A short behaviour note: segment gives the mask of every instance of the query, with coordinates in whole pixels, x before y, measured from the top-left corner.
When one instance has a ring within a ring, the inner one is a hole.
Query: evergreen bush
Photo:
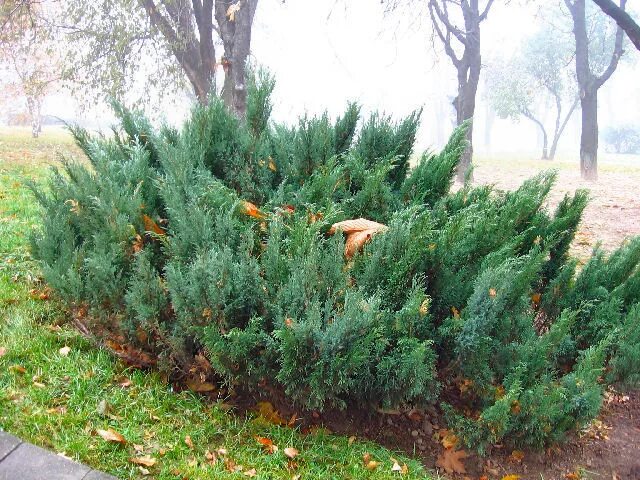
[[[441,153],[424,153],[410,169],[420,110],[398,123],[378,113],[359,123],[360,108],[352,103],[335,122],[326,115],[302,118],[295,127],[270,122],[272,79],[260,75],[250,86],[246,123],[236,120],[217,99],[195,108],[182,129],[154,129],[141,115],[116,107],[121,123],[111,137],[94,137],[78,127],[71,130],[90,163],[68,161],[52,174],[48,189],[34,189],[43,209],[43,226],[33,239],[33,252],[41,262],[46,280],[67,303],[86,313],[84,320],[96,335],[124,339],[127,344],[157,358],[159,366],[174,375],[187,375],[196,357],[204,354],[220,379],[252,388],[267,382],[307,408],[441,405],[451,426],[468,445],[482,449],[492,443],[544,446],[593,418],[599,411],[604,388],[611,382],[637,382],[640,378],[640,239],[634,239],[609,255],[598,249],[581,270],[567,252],[588,199],[583,190],[565,198],[552,214],[543,205],[556,177],[553,173],[540,174],[512,192],[468,185],[451,193],[454,170],[465,147],[465,124],[456,130]],[[332,223],[361,216],[389,226],[352,258],[345,259],[343,235],[328,235]]]

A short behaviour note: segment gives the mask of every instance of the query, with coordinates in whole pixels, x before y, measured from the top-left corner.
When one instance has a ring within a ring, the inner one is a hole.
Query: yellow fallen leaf
[[[125,444],[126,440],[124,436],[111,428],[107,429],[108,430],[97,429],[96,432],[98,435],[106,441],[123,444]]]
[[[67,346],[65,346],[59,349],[59,354],[62,356],[68,356],[71,350],[71,347]]]
[[[255,468],[253,468],[242,473],[246,476],[249,477],[255,477],[257,476],[257,472]]]
[[[136,464],[141,465],[145,467],[151,467],[156,464],[157,460],[156,459],[149,456],[144,456],[140,457],[133,457],[129,459],[130,462]]]
[[[371,460],[366,463],[365,468],[370,471],[372,471],[376,469],[380,464],[380,462],[372,460]]]
[[[518,480],[521,478],[520,476],[515,474],[510,474],[512,475],[503,476],[501,480]]]
[[[191,435],[186,435],[184,439],[185,444],[191,449],[194,449],[194,445],[190,436]]]

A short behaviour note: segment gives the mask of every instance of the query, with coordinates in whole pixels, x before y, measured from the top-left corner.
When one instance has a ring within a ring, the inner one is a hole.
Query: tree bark
[[[640,50],[640,27],[624,9],[618,6],[611,0],[593,0],[601,9],[606,14],[612,18],[625,32],[630,40],[637,49]]]
[[[483,10],[479,6],[479,0],[464,0],[460,2],[450,2],[446,0],[429,0],[428,7],[435,32],[444,46],[445,52],[452,62],[457,71],[458,87],[458,92],[453,102],[456,113],[456,124],[461,125],[464,121],[472,119],[467,132],[468,147],[463,154],[457,168],[457,179],[461,182],[468,178],[472,179],[471,163],[473,152],[473,118],[475,111],[476,97],[481,68],[480,41],[480,23],[486,19],[494,0],[487,0]],[[460,7],[464,24],[462,28],[457,27],[453,22],[448,10],[448,3]],[[462,47],[462,56],[458,56],[452,43],[455,39]]]
[[[581,98],[582,120],[582,126],[580,148],[580,166],[582,178],[589,180],[597,180],[598,176],[597,167],[598,135],[597,96],[597,89],[592,89],[589,91],[585,91]]]
[[[152,23],[160,32],[167,41],[173,54],[185,73],[199,102],[203,104],[207,103],[210,95],[215,91],[215,76],[217,67],[213,35],[214,30],[222,40],[225,53],[220,62],[225,74],[222,97],[227,108],[243,120],[246,113],[246,64],[250,51],[252,23],[259,0],[157,0],[138,0],[144,8]],[[197,37],[193,27],[194,23],[197,28]],[[215,16],[217,25],[212,24]],[[159,8],[161,4],[165,11]]]
[[[223,0],[216,0],[215,9],[216,20],[219,26],[225,52],[225,56],[222,62],[225,73],[222,95],[226,105],[240,118],[244,120],[246,113],[246,70],[247,60],[250,52],[251,34],[251,28],[258,0],[245,0],[240,4],[240,8],[235,14],[233,21],[227,15],[227,11],[232,2]]]
[[[582,178],[589,180],[597,180],[598,175],[597,166],[598,135],[597,96],[598,89],[608,80],[616,69],[620,58],[623,53],[622,45],[623,37],[623,31],[619,26],[616,33],[615,46],[609,64],[604,72],[599,77],[591,71],[589,55],[589,41],[586,23],[585,0],[564,0],[571,14],[573,22],[573,29],[576,45],[576,54],[575,59],[577,80],[580,91],[580,99],[582,111],[582,119],[580,149],[580,165]],[[620,8],[624,10],[627,0],[620,0]]]
[[[551,146],[549,153],[549,160],[554,160],[556,153],[558,144],[561,137],[578,103],[578,98],[576,98],[570,107],[565,116],[564,120],[560,123],[561,117],[561,105],[559,102],[557,105],[557,109],[556,124],[553,138]]]

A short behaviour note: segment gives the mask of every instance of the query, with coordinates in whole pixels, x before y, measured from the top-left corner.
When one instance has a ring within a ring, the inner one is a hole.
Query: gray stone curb
[[[89,467],[63,457],[54,453],[24,442],[12,435],[0,431],[0,480],[117,480],[117,478],[107,474],[93,470]]]

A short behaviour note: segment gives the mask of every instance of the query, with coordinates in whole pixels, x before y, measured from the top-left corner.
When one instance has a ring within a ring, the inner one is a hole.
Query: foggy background
[[[251,46],[253,64],[267,68],[276,78],[272,119],[292,123],[302,114],[316,115],[327,110],[331,116],[341,114],[348,101],[359,101],[365,114],[377,109],[398,118],[417,108],[424,107],[417,145],[419,150],[441,147],[455,125],[455,114],[451,101],[457,93],[455,70],[443,51],[439,39],[432,39],[432,30],[424,2],[403,6],[391,11],[378,1],[366,0],[288,0],[260,0],[255,18]],[[533,158],[539,157],[542,140],[536,124],[524,118],[516,121],[499,119],[486,100],[486,75],[491,59],[511,56],[523,39],[541,26],[553,3],[535,1],[494,5],[481,31],[483,62],[474,121],[474,150],[479,155],[515,154]],[[640,70],[637,51],[627,42],[626,53],[617,70],[599,91],[599,120],[601,132],[610,124],[640,123]],[[108,106],[99,103],[90,107],[80,106],[70,93],[59,90],[46,97],[42,113],[81,123],[91,128],[105,129],[115,121]],[[182,120],[195,100],[186,90],[184,94],[149,102],[153,107],[152,116],[176,125]],[[580,127],[579,107],[574,113],[560,141],[558,158],[578,158]],[[638,10],[638,0],[631,0],[627,7],[634,15]],[[600,159],[606,161],[609,154],[601,147]]]

